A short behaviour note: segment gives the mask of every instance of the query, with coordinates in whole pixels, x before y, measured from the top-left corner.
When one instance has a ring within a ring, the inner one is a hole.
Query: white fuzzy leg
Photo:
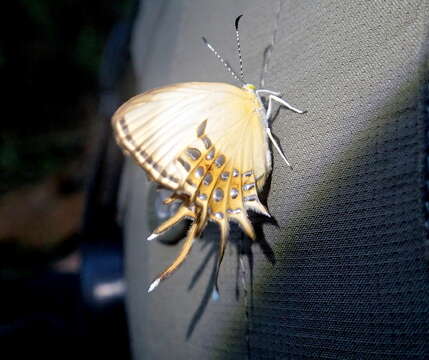
[[[268,106],[266,112],[265,119],[265,123],[268,124],[268,122],[272,114],[273,102],[273,101],[277,101],[278,102],[291,110],[301,114],[305,112],[300,110],[296,108],[295,108],[282,99],[278,97],[275,95],[270,95],[269,97]],[[271,132],[271,130],[267,125],[266,130],[266,132],[269,138],[280,155],[287,165],[288,166],[292,168],[291,164],[288,161],[286,157],[277,142],[274,138]],[[265,92],[269,93],[271,91],[263,90],[263,92]]]
[[[276,101],[289,109],[297,113],[302,114],[305,112],[294,107],[288,103],[286,101],[275,95],[270,95],[269,98],[270,102],[272,100]]]
[[[273,136],[271,132],[270,128],[267,127],[266,130],[266,132],[269,138],[273,144],[275,148],[276,148],[280,155],[283,159],[287,165],[288,166],[291,168],[292,168],[291,164],[290,164],[279,146]]]
[[[281,96],[283,95],[279,92],[272,91],[270,90],[262,89],[258,89],[257,91],[256,89],[256,94],[259,96],[260,93],[264,93],[277,96]]]
[[[271,96],[269,96],[268,106],[265,115],[265,124],[268,124],[269,119],[270,120],[272,112],[273,102]],[[269,126],[267,125],[266,125],[267,127]]]

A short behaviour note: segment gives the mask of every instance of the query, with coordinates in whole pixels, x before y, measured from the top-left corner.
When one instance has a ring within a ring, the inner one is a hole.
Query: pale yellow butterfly
[[[174,84],[145,92],[129,100],[118,109],[112,119],[115,136],[119,145],[145,169],[150,179],[174,192],[164,203],[182,202],[177,212],[153,231],[147,240],[152,240],[183,219],[191,219],[192,223],[178,257],[150,285],[149,292],[159,285],[160,281],[171,275],[185,259],[189,253],[194,241],[201,233],[209,221],[217,223],[221,230],[218,263],[219,268],[227,242],[230,221],[235,221],[251,239],[255,239],[255,233],[247,213],[249,209],[270,216],[258,197],[258,193],[262,188],[271,170],[271,155],[268,144],[270,140],[288,166],[290,165],[271,133],[268,122],[272,114],[273,102],[277,102],[295,112],[304,113],[283,100],[280,93],[262,89],[257,90],[254,85],[244,83],[238,29],[239,16],[235,22],[241,73],[240,79],[232,70],[230,66],[203,37],[203,41],[243,86],[239,87],[225,83],[205,82],[191,82]],[[262,96],[267,96],[268,105],[265,109]]]

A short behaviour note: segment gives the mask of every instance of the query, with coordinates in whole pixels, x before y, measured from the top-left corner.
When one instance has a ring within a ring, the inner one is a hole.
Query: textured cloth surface
[[[236,245],[244,241],[238,228],[232,232],[233,244],[228,247],[220,275],[221,297],[216,303],[210,300],[210,287],[219,233],[215,226],[209,226],[184,265],[153,293],[147,295],[147,287],[154,276],[174,259],[180,247],[143,241],[151,233],[145,222],[147,181],[143,171],[129,161],[123,179],[123,196],[126,208],[125,224],[127,244],[128,306],[135,359],[259,358],[298,359],[425,359],[428,345],[428,263],[424,260],[425,230],[425,122],[422,91],[426,78],[428,7],[425,1],[328,1],[285,1],[279,16],[277,40],[273,48],[264,88],[282,92],[289,103],[309,111],[304,117],[281,108],[272,128],[295,169],[287,169],[276,152],[267,205],[278,224],[258,224],[259,241],[251,246],[250,264],[245,260],[247,297],[240,279]],[[247,81],[258,84],[264,51],[270,43],[276,21],[277,1],[212,1],[206,0],[160,1],[143,1],[140,16],[134,32],[133,59],[141,91],[178,81],[218,81],[233,82],[230,76],[201,42],[202,34],[232,63],[236,64],[234,17],[242,13],[241,42]]]

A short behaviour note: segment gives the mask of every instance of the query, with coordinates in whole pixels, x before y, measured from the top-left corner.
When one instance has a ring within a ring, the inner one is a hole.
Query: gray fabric
[[[425,121],[421,105],[425,72],[428,7],[425,1],[395,1],[350,2],[332,1],[285,1],[280,15],[278,41],[274,46],[265,88],[283,92],[290,103],[309,111],[304,117],[281,108],[272,128],[294,168],[290,171],[274,152],[274,167],[267,204],[278,225],[264,224],[260,236],[263,246],[253,245],[253,310],[247,322],[244,303],[252,297],[237,296],[237,254],[235,246],[228,247],[220,275],[221,297],[217,302],[209,301],[209,286],[219,231],[210,225],[184,265],[153,293],[147,295],[147,288],[153,277],[174,259],[180,247],[144,241],[150,233],[145,224],[147,182],[143,171],[129,161],[124,175],[122,189],[127,246],[128,304],[134,355],[136,359],[233,358],[253,358],[424,359],[427,332],[428,291],[428,267],[424,260],[425,227],[424,192]],[[277,1],[211,1],[207,0],[159,1],[145,0],[134,32],[133,57],[141,91],[165,84],[182,81],[234,81],[202,43],[200,37],[204,34],[232,64],[236,64],[234,17],[244,12],[241,26],[241,42],[247,81],[258,84],[264,50],[270,42],[275,21]],[[236,228],[231,236],[239,242],[240,232]],[[247,286],[250,290],[250,269],[247,264]]]

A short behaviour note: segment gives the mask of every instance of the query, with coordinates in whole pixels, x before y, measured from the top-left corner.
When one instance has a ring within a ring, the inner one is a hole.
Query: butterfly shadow
[[[261,214],[257,213],[251,213],[251,220],[255,230],[256,238],[255,242],[258,244],[267,260],[274,266],[276,262],[275,254],[270,244],[266,239],[263,229],[264,225],[269,224],[274,226],[279,227],[277,220],[273,216],[267,217]],[[268,209],[267,203],[268,197],[271,187],[272,173],[270,173],[262,190],[258,195],[259,199],[264,206]]]
[[[209,278],[204,294],[199,304],[190,321],[186,334],[186,340],[189,340],[207,308],[210,301],[215,301],[217,274],[217,267],[219,252],[218,242],[213,241],[213,237],[207,237],[207,239],[203,238],[202,250],[208,247],[209,244],[212,244],[192,277],[187,290],[191,291],[199,281],[209,262],[214,259]],[[242,233],[237,224],[231,224],[231,237],[228,246],[233,246],[236,250],[237,259],[235,293],[237,301],[240,299],[242,285],[244,273],[240,263],[244,257],[247,258],[247,263],[250,270],[249,276],[250,278],[250,294],[253,294],[253,256],[251,248],[252,240]],[[247,289],[243,291],[243,296],[248,296]],[[206,231],[216,231],[209,227]],[[249,297],[252,299],[252,295]]]
[[[237,301],[243,296],[246,309],[246,316],[250,317],[253,312],[254,294],[254,259],[252,247],[255,243],[261,248],[262,252],[270,263],[274,265],[276,261],[274,252],[265,237],[263,230],[264,223],[278,226],[277,222],[273,217],[269,218],[260,214],[254,213],[249,213],[256,233],[256,241],[252,240],[243,233],[237,224],[231,222],[230,237],[228,245],[235,248],[236,260],[235,295]],[[213,299],[215,291],[217,278],[217,267],[219,252],[218,242],[212,240],[219,237],[219,231],[213,224],[204,231],[214,233],[214,236],[208,236],[202,237],[202,243],[201,250],[209,249],[192,277],[188,287],[188,292],[193,289],[200,279],[211,260],[213,263],[207,285],[201,301],[191,319],[186,334],[186,340],[189,340],[207,308],[208,304]],[[265,205],[271,184],[271,175],[270,175],[260,195],[260,199]],[[247,281],[247,276],[249,281],[249,288],[246,287]]]
[[[254,227],[257,240],[253,241],[243,233],[237,224],[231,223],[229,245],[235,247],[236,259],[235,296],[238,301],[243,294],[246,311],[246,316],[250,317],[253,312],[254,294],[254,258],[252,248],[253,243],[257,243],[267,260],[274,266],[276,262],[275,254],[265,236],[263,229],[265,224],[269,224],[279,227],[278,223],[274,217],[269,218],[261,214],[250,211],[249,216]],[[189,340],[207,308],[209,303],[213,298],[217,280],[217,265],[219,253],[218,241],[213,241],[213,236],[203,236],[202,250],[210,247],[193,276],[188,287],[188,291],[192,290],[198,282],[211,259],[214,258],[208,283],[201,301],[191,319],[186,334],[186,340]],[[266,207],[268,195],[270,191],[272,178],[272,173],[270,173],[262,190],[259,194],[259,199]],[[215,232],[215,237],[219,238],[220,234],[217,228],[209,226],[204,232]],[[278,107],[272,119],[276,119],[280,111]],[[244,287],[247,282],[246,276],[249,276],[249,289]],[[247,265],[249,271],[247,275],[245,266]],[[247,264],[243,263],[243,259],[247,259]]]
[[[255,230],[256,236],[256,241],[260,247],[262,252],[270,263],[274,266],[276,262],[275,254],[271,246],[267,240],[264,233],[263,228],[265,224],[269,224],[274,226],[279,227],[277,220],[271,215],[271,217],[267,217],[261,214],[257,213],[251,213],[251,220]],[[268,196],[270,192],[272,180],[272,172],[270,172],[268,177],[263,188],[258,195],[259,199],[264,206],[269,210],[267,204],[268,200]],[[269,125],[271,127],[273,123],[277,118],[281,110],[281,106],[278,106],[270,120]],[[274,134],[272,134],[278,144],[282,148],[281,142],[279,138]],[[272,167],[275,168],[275,160],[272,156]],[[270,143],[271,153],[273,153],[273,149]]]
[[[189,324],[186,334],[186,340],[190,339],[198,323],[202,317],[206,309],[208,304],[212,298],[213,292],[215,288],[216,283],[218,254],[218,246],[217,242],[212,241],[213,237],[202,237],[203,242],[201,250],[203,250],[211,244],[209,249],[192,277],[189,285],[188,286],[188,291],[191,291],[198,282],[211,259],[215,257],[207,285],[206,289],[199,305],[193,315]],[[210,225],[205,231],[210,230],[214,230]]]

